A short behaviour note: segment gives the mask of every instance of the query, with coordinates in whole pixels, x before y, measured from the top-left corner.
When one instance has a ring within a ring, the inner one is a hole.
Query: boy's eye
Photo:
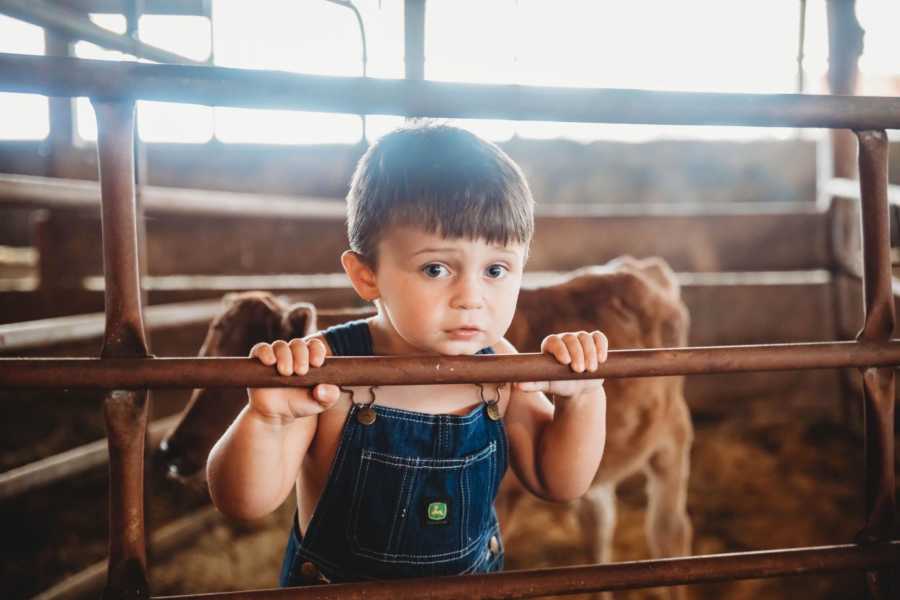
[[[444,265],[433,263],[434,264],[429,264],[423,267],[422,270],[428,278],[440,278],[449,275],[449,270]]]
[[[507,274],[508,270],[505,266],[498,264],[489,266],[486,270],[486,272],[489,277],[497,279],[503,277]]]

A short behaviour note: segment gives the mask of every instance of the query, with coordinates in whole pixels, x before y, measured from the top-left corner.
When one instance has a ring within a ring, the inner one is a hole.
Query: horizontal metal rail
[[[616,377],[668,376],[672,375],[900,365],[900,339],[888,342],[838,342],[611,351],[608,360],[594,372],[576,373],[547,355],[532,353],[512,355],[474,356],[332,357],[320,368],[311,369],[306,376],[281,377],[272,369],[248,358],[10,358],[0,359],[0,388],[103,388],[107,389],[269,387],[306,387],[321,383],[362,386],[558,380]]]
[[[863,129],[900,129],[900,98],[778,94],[738,94],[671,92],[636,90],[452,83],[351,77],[320,76],[207,66],[161,65],[53,57],[0,54],[0,91],[74,97],[131,100],[139,99],[222,106],[448,118],[502,118],[506,119],[647,124],[718,125],[774,127],[811,127]]]
[[[761,578],[893,567],[900,563],[900,542],[892,541],[884,544],[862,545],[843,545],[712,555],[704,556],[522,571],[510,571],[492,574],[327,585],[288,589],[277,589],[159,597],[158,600],[185,600],[192,598],[207,600],[313,600],[343,600],[349,598],[364,598],[368,600],[393,600],[397,598],[415,598],[423,600],[446,600],[462,598],[485,600],[502,600],[614,590],[756,578]]]
[[[85,471],[108,463],[108,443],[105,438],[10,470],[0,474],[0,500],[15,496],[35,488],[47,485],[59,480],[64,479]],[[148,426],[148,446],[155,447],[160,443],[163,437],[179,421],[179,415],[156,420]]]

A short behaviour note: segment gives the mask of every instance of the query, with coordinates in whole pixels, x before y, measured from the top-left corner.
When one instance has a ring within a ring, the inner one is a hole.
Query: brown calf
[[[685,556],[691,552],[692,527],[685,509],[693,428],[683,392],[684,377],[607,379],[607,437],[604,456],[591,488],[575,505],[581,527],[591,546],[588,550],[595,564],[612,561],[612,542],[616,519],[615,489],[621,480],[640,471],[646,475],[648,504],[645,530],[653,557]],[[687,346],[689,317],[673,272],[663,260],[654,258],[639,260],[624,256],[600,267],[590,267],[574,271],[560,284],[521,292],[516,317],[506,337],[522,352],[538,352],[542,338],[554,332],[600,329],[608,336],[611,350]],[[525,491],[513,475],[508,474],[498,496],[497,509],[505,528],[515,527],[518,514],[514,509]],[[683,590],[672,591],[677,598],[683,595]]]

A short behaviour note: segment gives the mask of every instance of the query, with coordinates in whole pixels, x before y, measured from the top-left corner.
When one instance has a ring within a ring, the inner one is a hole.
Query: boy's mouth
[[[449,337],[456,339],[469,339],[483,332],[479,327],[462,327],[451,329],[446,331]]]

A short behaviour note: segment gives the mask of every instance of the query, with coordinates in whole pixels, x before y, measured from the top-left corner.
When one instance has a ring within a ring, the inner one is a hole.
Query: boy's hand
[[[606,361],[608,353],[608,341],[605,335],[599,331],[567,332],[548,336],[542,341],[541,348],[542,353],[552,354],[561,364],[569,364],[574,372],[595,371],[600,363]],[[535,382],[519,382],[515,384],[516,388],[525,391],[541,391],[551,394],[569,397],[575,397],[592,388],[602,387],[603,379],[592,380],[570,380]]]
[[[332,407],[341,395],[338,386],[329,384],[319,384],[312,388],[248,388],[250,408],[266,420],[278,423],[286,423],[298,418],[317,414]],[[281,340],[270,343],[258,343],[250,350],[250,357],[255,358],[267,366],[275,366],[281,376],[304,375],[308,372],[310,367],[320,367],[325,362],[326,348],[322,341],[314,338],[308,341],[301,339],[293,339],[288,342]]]

